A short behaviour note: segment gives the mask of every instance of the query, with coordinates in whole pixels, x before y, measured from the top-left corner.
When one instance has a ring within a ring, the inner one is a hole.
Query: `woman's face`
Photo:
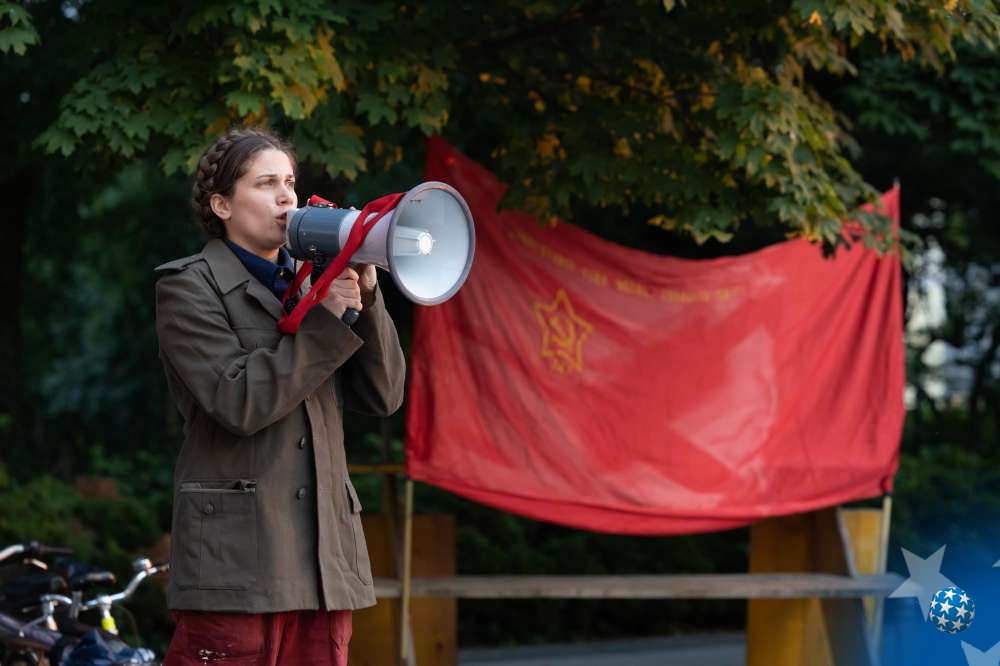
[[[285,153],[276,149],[266,149],[252,156],[245,173],[236,181],[232,196],[228,199],[218,194],[212,196],[211,205],[214,212],[223,220],[228,238],[242,247],[264,258],[275,261],[280,247],[286,243],[287,214],[297,206],[297,197],[294,189],[295,175],[291,161]]]

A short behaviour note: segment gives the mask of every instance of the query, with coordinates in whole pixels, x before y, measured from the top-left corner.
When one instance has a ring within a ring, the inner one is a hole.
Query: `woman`
[[[156,291],[156,314],[160,356],[172,395],[184,419],[185,440],[176,465],[170,580],[166,596],[177,625],[165,662],[166,666],[212,663],[259,665],[298,664],[346,666],[352,610],[375,604],[370,564],[360,521],[361,506],[347,473],[341,418],[345,408],[386,416],[398,409],[403,399],[404,359],[393,323],[384,308],[373,265],[346,270],[332,283],[325,300],[308,312],[295,335],[284,335],[276,325],[282,313],[281,298],[294,273],[284,245],[288,213],[296,208],[295,157],[291,147],[270,133],[240,128],[220,138],[201,156],[191,192],[194,211],[210,238],[201,253],[162,265]],[[362,311],[353,328],[340,321],[346,307]]]

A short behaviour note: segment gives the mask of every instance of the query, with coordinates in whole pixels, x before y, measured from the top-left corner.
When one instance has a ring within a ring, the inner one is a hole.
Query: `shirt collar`
[[[289,283],[294,279],[294,265],[288,252],[284,247],[279,248],[278,259],[277,263],[263,258],[249,251],[227,238],[224,241],[252,276],[275,294],[280,301]]]

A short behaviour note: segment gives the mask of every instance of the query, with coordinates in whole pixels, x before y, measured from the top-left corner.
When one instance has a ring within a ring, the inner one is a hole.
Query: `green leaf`
[[[366,115],[370,124],[375,125],[383,121],[390,124],[396,123],[397,115],[393,108],[386,104],[383,97],[369,93],[363,92],[359,94],[356,109],[358,113]]]
[[[33,146],[40,147],[47,153],[51,154],[56,153],[60,153],[65,157],[70,156],[74,151],[76,147],[75,137],[70,133],[56,125],[48,129],[33,141]]]
[[[237,114],[244,116],[251,113],[255,113],[260,110],[264,100],[260,95],[248,91],[240,90],[235,90],[226,94],[225,99],[226,105],[235,106]]]
[[[27,52],[27,47],[39,43],[39,35],[31,25],[24,27],[4,27],[0,28],[0,53],[8,53],[12,51],[18,55],[23,55]]]

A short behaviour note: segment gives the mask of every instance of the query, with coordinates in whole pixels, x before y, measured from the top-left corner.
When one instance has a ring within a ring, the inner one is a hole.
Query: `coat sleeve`
[[[312,308],[304,319],[296,335],[283,335],[276,348],[246,350],[229,324],[227,313],[218,295],[199,270],[190,268],[161,277],[156,286],[156,327],[161,355],[200,407],[221,426],[240,436],[249,436],[286,416],[349,359],[364,344],[359,336],[322,306]]]
[[[384,305],[380,290],[377,286],[369,303],[365,303],[361,315],[352,330],[364,340],[362,348],[345,364],[342,375],[345,408],[377,416],[388,416],[397,411],[403,402],[405,381],[405,359],[394,324]]]

